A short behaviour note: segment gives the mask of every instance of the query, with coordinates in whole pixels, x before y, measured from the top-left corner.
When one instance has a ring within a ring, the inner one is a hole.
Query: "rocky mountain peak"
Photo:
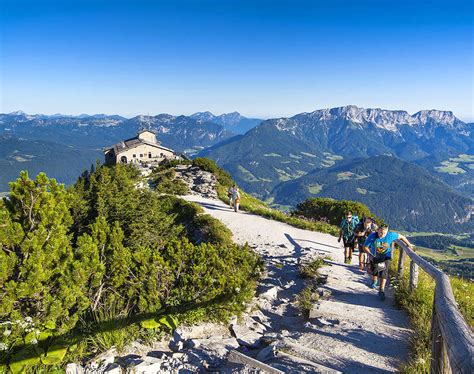
[[[195,119],[198,120],[209,122],[212,122],[216,117],[212,112],[208,111],[203,111],[205,112],[198,112],[191,115],[190,117]]]
[[[462,122],[454,115],[452,111],[445,111],[437,110],[431,109],[433,110],[422,110],[414,114],[413,117],[417,120],[419,124],[423,124],[434,123],[450,125],[451,126]]]
[[[407,112],[402,110],[389,110],[378,108],[362,108],[352,105],[327,109],[322,109],[309,113],[304,113],[297,115],[291,118],[306,123],[324,123],[336,126],[344,126],[348,125],[353,127],[364,128],[370,125],[386,130],[396,132],[400,130],[401,126],[410,126],[423,127],[427,125],[444,126],[452,128],[454,126],[465,124],[453,115],[452,111],[428,110],[424,110],[411,115]],[[283,127],[280,122],[279,127]]]

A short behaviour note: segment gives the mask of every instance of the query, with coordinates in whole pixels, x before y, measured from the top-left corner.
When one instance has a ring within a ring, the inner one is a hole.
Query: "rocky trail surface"
[[[267,270],[266,275],[259,283],[253,309],[239,324],[234,321],[229,328],[240,344],[242,352],[284,372],[314,372],[377,373],[394,372],[407,357],[410,332],[406,314],[395,306],[392,291],[388,289],[386,301],[380,301],[375,290],[368,288],[368,276],[359,270],[354,256],[354,263],[350,265],[343,264],[343,250],[335,237],[325,234],[303,230],[282,223],[244,212],[235,213],[223,202],[194,195],[185,198],[201,205],[207,213],[222,221],[233,233],[235,242],[242,244],[248,243],[264,260]],[[305,319],[296,305],[295,297],[304,287],[306,281],[299,276],[298,263],[319,256],[328,256],[333,259],[320,272],[327,276],[327,283],[318,287],[322,296],[313,309],[309,320]]]
[[[410,333],[407,315],[395,306],[392,291],[388,289],[386,301],[379,300],[376,291],[368,287],[368,276],[358,269],[356,256],[352,265],[343,264],[343,250],[335,237],[325,234],[299,229],[286,224],[244,212],[236,213],[218,199],[215,190],[216,181],[213,175],[188,166],[177,169],[177,173],[190,187],[192,195],[185,196],[186,200],[198,203],[207,213],[223,222],[232,232],[234,241],[239,244],[247,244],[262,257],[267,271],[259,282],[256,295],[241,318],[234,318],[228,324],[204,323],[194,326],[180,326],[169,340],[163,340],[150,346],[136,342],[118,354],[113,348],[93,360],[84,368],[75,364],[68,365],[67,374],[96,373],[121,374],[124,369],[128,373],[192,373],[196,372],[235,373],[377,373],[395,372],[400,364],[407,359]],[[319,300],[315,302],[309,319],[303,316],[295,299],[308,282],[299,275],[299,265],[317,257],[332,258],[319,270],[326,283],[318,285]]]

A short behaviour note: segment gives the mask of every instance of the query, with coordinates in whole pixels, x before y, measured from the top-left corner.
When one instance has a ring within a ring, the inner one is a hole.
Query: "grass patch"
[[[324,185],[318,184],[311,184],[307,186],[308,192],[314,195],[315,195],[319,194],[322,190]]]
[[[315,302],[319,301],[319,294],[316,286],[326,283],[327,277],[320,274],[319,271],[323,266],[328,266],[329,264],[325,263],[324,259],[331,259],[328,257],[317,257],[306,263],[300,264],[299,269],[299,273],[302,278],[307,279],[307,285],[296,295],[296,303],[305,318],[308,318],[311,310]]]
[[[459,167],[459,163],[457,162],[447,161],[443,161],[442,163],[441,161],[441,166],[435,167],[435,170],[442,173],[446,173],[452,175],[462,174],[467,172],[465,170]]]
[[[418,286],[413,292],[409,285],[409,265],[410,261],[405,261],[405,270],[403,279],[395,279],[398,263],[399,251],[395,251],[390,271],[392,278],[391,282],[395,289],[395,298],[398,305],[407,311],[410,318],[410,324],[414,331],[413,335],[410,338],[410,354],[409,361],[403,364],[399,369],[400,373],[428,373],[430,368],[431,352],[431,323],[435,284],[434,280],[420,268]],[[474,292],[474,283],[460,278],[450,276],[451,284],[456,301],[463,316],[470,327],[474,328],[474,300],[471,299]]]
[[[465,154],[461,154],[457,156],[459,157],[454,158],[450,158],[450,161],[456,162],[469,163],[474,163],[474,155]]]
[[[342,172],[337,174],[337,180],[339,181],[346,180],[350,180],[354,174],[355,173],[349,172]]]
[[[317,293],[316,286],[312,284],[310,284],[303,288],[301,292],[297,294],[296,298],[296,302],[298,307],[301,311],[305,318],[309,318],[309,314],[313,306],[313,304],[319,300],[319,294]]]
[[[259,182],[259,179],[256,177],[248,170],[241,165],[238,165],[238,169],[240,173],[241,173],[244,180],[248,182]]]
[[[182,180],[176,178],[176,173],[174,169],[170,168],[171,169],[159,170],[153,171],[150,179],[153,186],[157,192],[165,194],[180,195],[185,195],[190,193],[190,190],[187,184]]]
[[[324,258],[319,257],[315,259],[314,259],[307,263],[304,263],[299,266],[299,273],[302,278],[306,278],[315,279],[320,276],[319,271],[319,269],[323,266],[325,265]]]
[[[291,158],[299,160],[303,158],[302,156],[297,155],[290,153],[289,156]]]
[[[398,305],[407,311],[414,332],[410,338],[410,356],[408,362],[404,363],[399,369],[400,373],[408,374],[415,373],[428,373],[430,368],[431,348],[430,334],[431,332],[431,321],[435,282],[425,272],[420,269],[418,287],[412,292],[409,285],[409,261],[405,261],[405,270],[403,279],[397,280],[392,279],[392,284],[395,289],[395,298]],[[396,252],[391,263],[391,273],[394,277],[397,272],[399,251],[394,251]]]
[[[292,179],[293,179],[292,176],[285,171],[281,169],[275,168],[273,168],[277,171],[279,180],[282,181],[288,181]]]

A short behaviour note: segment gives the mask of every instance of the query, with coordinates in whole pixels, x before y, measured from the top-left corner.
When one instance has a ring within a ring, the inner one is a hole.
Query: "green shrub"
[[[342,200],[335,200],[328,198],[311,198],[299,204],[298,204],[296,208],[292,213],[293,216],[303,216],[310,219],[320,220],[325,221],[333,225],[339,225],[346,212],[351,211],[353,215],[359,216],[359,218],[366,217],[375,217],[370,211],[368,207],[361,203],[352,201]]]
[[[175,160],[171,160],[165,159],[167,160],[162,161],[158,167],[153,168],[152,173],[152,175],[156,173],[158,173],[165,170],[175,168],[176,166],[183,165],[191,165],[193,161],[187,160],[178,160],[180,159]]]
[[[132,338],[152,339],[156,334],[144,331],[138,321],[172,311],[184,321],[198,318],[221,319],[241,311],[254,292],[256,280],[261,270],[261,259],[247,247],[233,244],[229,230],[218,221],[202,213],[202,208],[169,195],[160,195],[152,191],[135,188],[141,178],[134,168],[126,165],[102,166],[90,173],[84,173],[70,190],[41,174],[32,182],[24,172],[18,181],[12,184],[10,198],[0,203],[0,289],[2,296],[0,307],[0,321],[11,321],[0,326],[1,362],[5,363],[13,356],[19,357],[19,366],[56,365],[65,352],[56,338],[60,333],[70,346],[68,357],[79,357],[114,345],[120,349]],[[37,353],[18,351],[17,347],[25,343]],[[75,325],[79,319],[84,323]]]
[[[307,318],[315,302],[319,301],[319,296],[316,290],[315,285],[310,284],[304,287],[297,295],[296,300],[297,304],[303,315]]]
[[[78,319],[89,305],[86,291],[81,283],[77,281],[77,274],[80,270],[81,264],[77,263],[68,233],[72,220],[68,207],[68,197],[63,185],[57,184],[54,179],[49,179],[41,172],[35,180],[30,180],[26,171],[22,172],[19,179],[15,182],[10,183],[10,198],[0,202],[0,264],[0,287],[1,293],[0,318],[3,322],[0,343],[10,347],[12,344],[36,342],[45,336],[45,332],[57,334],[63,333],[74,327]]]
[[[322,258],[316,258],[307,263],[304,263],[299,266],[299,273],[302,278],[317,278],[319,275],[319,270],[321,267],[325,265],[324,259]]]
[[[167,169],[153,174],[150,179],[153,186],[157,192],[162,193],[176,195],[185,195],[190,193],[190,190],[187,184],[182,180],[175,177],[176,173],[174,169]]]

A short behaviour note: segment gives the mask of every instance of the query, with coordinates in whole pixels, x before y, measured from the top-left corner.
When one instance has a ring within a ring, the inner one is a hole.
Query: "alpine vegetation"
[[[140,178],[138,170],[130,165],[98,166],[95,171],[85,172],[69,190],[41,173],[32,180],[25,171],[10,186],[9,197],[0,201],[0,288],[2,296],[0,306],[0,372],[8,365],[14,373],[23,372],[29,367],[59,365],[65,357],[83,357],[93,354],[95,349],[108,348],[96,341],[105,331],[127,330],[126,339],[145,338],[142,321],[170,315],[174,321],[207,319],[222,320],[243,309],[246,301],[252,296],[260,267],[259,257],[247,247],[234,244],[227,229],[211,217],[203,220],[202,208],[171,195],[163,195],[149,189],[137,188]],[[120,345],[112,338],[109,345]]]

